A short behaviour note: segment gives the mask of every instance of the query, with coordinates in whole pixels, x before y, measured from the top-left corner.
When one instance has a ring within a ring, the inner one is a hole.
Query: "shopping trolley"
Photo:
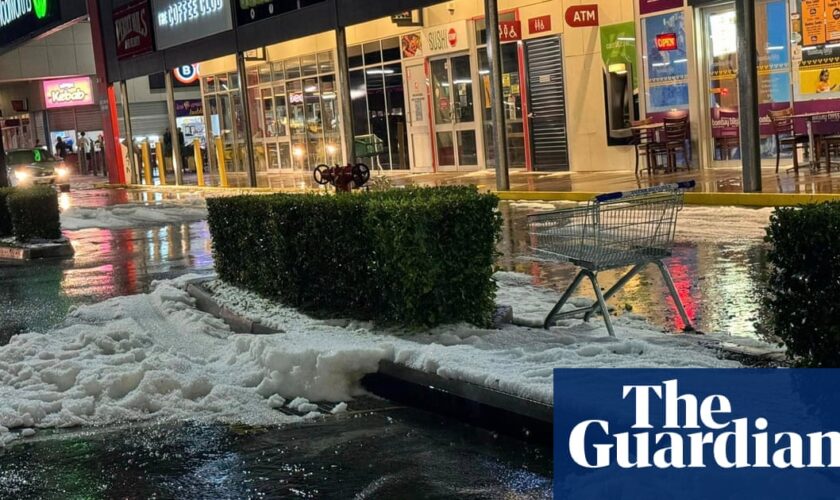
[[[606,302],[622,289],[647,266],[653,264],[659,268],[687,331],[694,330],[663,259],[671,257],[677,217],[683,206],[684,190],[695,187],[695,181],[690,181],[628,192],[607,194],[596,197],[585,206],[532,215],[528,217],[531,246],[536,255],[547,260],[570,263],[582,269],[543,323],[547,330],[559,319],[582,315],[587,322],[598,311],[602,314],[610,337],[615,334]],[[586,277],[592,283],[597,301],[590,306],[565,312],[560,312]],[[631,270],[606,292],[602,292],[597,275],[603,271],[631,266]]]

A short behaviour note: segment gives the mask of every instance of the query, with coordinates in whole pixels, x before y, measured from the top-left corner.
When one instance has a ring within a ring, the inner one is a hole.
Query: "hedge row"
[[[840,203],[835,202],[794,208],[781,208],[774,211],[768,231],[768,241],[772,244],[769,254],[771,266],[769,287],[764,304],[775,333],[787,346],[789,355],[796,358],[805,366],[818,367],[840,367]]]
[[[462,321],[483,325],[490,322],[494,309],[495,284],[492,279],[495,248],[501,225],[497,198],[467,187],[415,188],[382,192],[331,196],[298,195],[245,196],[207,200],[217,273],[223,280],[311,312],[412,325],[432,325]]]
[[[38,239],[54,240],[61,237],[60,216],[57,192],[50,187],[40,187],[24,188],[0,188],[0,237],[12,235],[19,241],[28,241]]]

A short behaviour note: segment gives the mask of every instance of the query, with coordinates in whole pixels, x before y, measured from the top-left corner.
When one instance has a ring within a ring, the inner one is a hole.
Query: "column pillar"
[[[755,4],[752,0],[736,2],[736,22],[738,34],[738,69],[740,135],[744,193],[761,192],[762,188],[761,167],[760,132],[758,98],[758,72],[757,50],[755,34],[756,19],[755,14]]]
[[[245,140],[249,181],[250,187],[257,187],[257,179],[255,155],[255,150],[253,140],[250,106],[250,99],[248,93],[247,75],[245,61],[245,56],[243,52],[237,52],[237,67],[239,78],[239,85],[243,110],[244,118]]]
[[[128,90],[125,80],[119,82],[120,92],[120,97],[122,105],[123,116],[126,139],[125,145],[128,151],[128,157],[130,177],[127,181],[133,184],[140,184],[140,179],[138,173],[137,162],[134,153],[134,148],[133,133],[130,110]]]
[[[174,94],[174,87],[172,71],[168,69],[165,73],[165,82],[168,114],[168,118],[172,147],[172,158],[175,175],[175,183],[179,186],[183,184],[182,160],[182,153],[176,118],[177,112]],[[165,171],[165,161],[163,165],[159,165],[159,169]]]
[[[0,187],[7,187],[11,184],[7,174],[6,167],[5,151],[2,132],[0,132]],[[48,150],[53,146],[48,145]]]
[[[356,160],[355,153],[355,133],[354,129],[349,71],[349,64],[346,35],[346,31],[344,27],[338,26],[336,30],[337,62],[337,75],[339,91],[340,115],[339,120],[344,141],[344,153],[345,161],[350,164],[355,164]]]
[[[493,149],[495,154],[496,168],[496,183],[498,191],[510,191],[509,166],[507,151],[507,127],[502,88],[503,88],[502,67],[498,7],[497,0],[485,0],[485,15],[487,34],[487,52],[491,75],[491,85],[493,132]]]

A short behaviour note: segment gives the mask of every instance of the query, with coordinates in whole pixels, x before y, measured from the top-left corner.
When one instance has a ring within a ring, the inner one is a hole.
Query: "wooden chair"
[[[739,112],[728,109],[717,109],[715,118],[719,120],[726,120],[726,126],[718,128],[714,141],[716,157],[720,160],[732,160],[731,153],[733,149],[740,147],[740,128],[738,124]]]
[[[803,134],[796,135],[795,130],[795,125],[793,117],[793,108],[786,108],[786,109],[768,112],[773,127],[776,144],[777,153],[776,160],[776,173],[779,172],[781,154],[783,146],[791,150],[793,158],[793,170],[797,172],[799,168],[798,157],[798,149],[807,146],[809,142],[808,136]]]
[[[667,156],[667,171],[674,172],[677,168],[677,161],[678,153],[682,154],[685,167],[690,170],[688,142],[688,130],[689,126],[688,115],[676,118],[665,118],[663,124],[663,128],[660,135],[660,139],[656,144],[656,150],[657,154],[663,154]]]
[[[647,129],[632,129],[632,143],[634,146],[636,154],[636,165],[635,172],[637,177],[640,172],[640,161],[643,156],[645,158],[648,174],[649,176],[653,169],[657,168],[655,155],[656,137],[656,130],[652,128]],[[653,123],[652,119],[648,118],[640,121],[631,122],[631,127],[635,127],[649,125]]]

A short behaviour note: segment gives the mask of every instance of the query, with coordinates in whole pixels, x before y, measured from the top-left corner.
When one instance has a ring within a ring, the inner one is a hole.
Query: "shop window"
[[[300,61],[296,58],[292,59],[285,60],[286,79],[290,80],[295,79],[301,78]]]
[[[246,69],[247,85],[249,87],[254,87],[259,85],[259,72],[257,66],[253,66]]]
[[[353,113],[353,122],[356,135],[365,135],[369,134],[367,95],[364,70],[355,70],[350,73],[351,98]]]
[[[272,64],[273,81],[277,82],[281,82],[286,79],[284,66],[283,62],[276,62]]]
[[[400,61],[401,55],[400,38],[391,38],[382,41],[382,60],[387,63],[389,62]]]
[[[681,110],[688,109],[689,103],[688,70],[687,40],[684,23],[684,15],[682,11],[678,11],[644,18],[642,22],[645,60],[644,70],[646,82],[647,113],[668,112],[675,109]],[[664,51],[658,50],[657,37],[663,35],[676,37],[675,49]]]
[[[523,90],[522,79],[519,69],[519,59],[517,43],[507,43],[501,45],[502,67],[503,101],[505,105],[508,143],[507,148],[511,166],[518,167],[526,167],[525,139],[523,113]],[[479,48],[479,73],[481,85],[482,107],[482,112],[484,120],[485,153],[488,167],[495,164],[495,148],[493,148],[493,129],[490,71],[486,48]]]
[[[210,93],[215,93],[216,91],[216,80],[215,76],[209,76],[205,78],[204,85],[205,92]]]
[[[301,67],[303,76],[313,76],[317,75],[318,71],[318,64],[316,55],[312,55],[301,57]]]
[[[228,82],[229,88],[230,90],[234,90],[239,89],[239,77],[238,73],[229,73],[228,76]]]
[[[400,58],[400,50],[399,39],[394,38],[350,48],[350,64],[360,65],[362,61],[353,54],[364,53],[364,68],[351,70],[350,81],[354,130],[357,137],[372,134],[382,141],[384,151],[375,157],[363,158],[367,162],[371,162],[373,167],[383,167],[391,169],[408,168],[407,142],[404,107],[404,88]],[[382,64],[383,59],[393,64]]]
[[[271,66],[267,64],[260,65],[258,70],[259,74],[259,84],[271,84]]]
[[[348,54],[349,66],[352,68],[363,67],[364,63],[362,51],[362,47],[359,45],[348,47]]]
[[[364,55],[364,64],[367,66],[373,64],[382,63],[382,58],[380,42],[376,41],[376,42],[367,43],[363,45]]]
[[[327,52],[323,52],[318,54],[318,69],[320,74],[333,73],[335,69],[333,54],[330,50]]]

